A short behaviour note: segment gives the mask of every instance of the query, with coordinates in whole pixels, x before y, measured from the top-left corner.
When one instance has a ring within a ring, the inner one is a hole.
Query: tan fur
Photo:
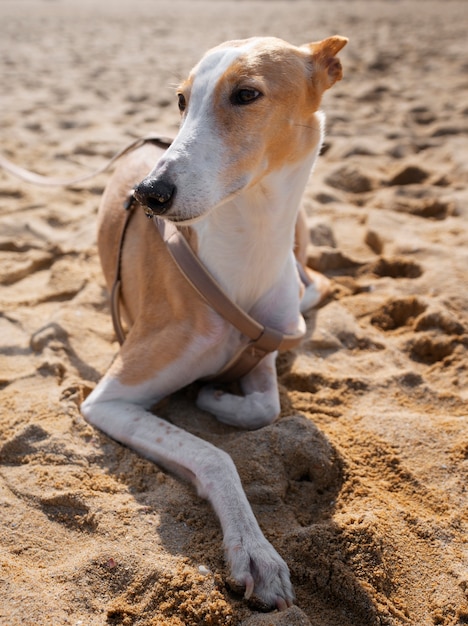
[[[186,281],[172,260],[154,225],[150,223],[142,210],[137,207],[128,228],[122,253],[122,314],[131,334],[131,340],[125,342],[111,369],[112,373],[117,375],[123,384],[138,384],[153,376],[155,372],[180,356],[193,333],[204,335],[210,332],[210,317],[207,313],[207,306],[197,294],[187,286]],[[152,145],[146,145],[124,159],[119,165],[102,199],[98,220],[98,243],[103,270],[107,285],[110,291],[114,280],[119,240],[125,218],[122,202],[136,183],[144,177],[164,151]],[[196,243],[193,230],[187,228],[188,241],[196,252]],[[181,333],[180,321],[187,318],[186,331]],[[148,333],[148,329],[161,332]]]
[[[245,171],[252,171],[262,160],[265,164],[259,177],[252,179],[251,186],[256,185],[258,179],[288,163],[294,163],[302,160],[320,133],[315,114],[320,106],[323,92],[342,78],[341,63],[335,56],[348,40],[337,35],[322,41],[298,48],[275,38],[263,39],[261,44],[241,57],[227,69],[219,79],[214,95],[214,110],[220,134],[230,138],[232,165],[226,164],[226,180],[238,180]],[[234,87],[257,89],[269,97],[259,100],[246,114],[245,107],[240,107],[237,111],[230,105],[229,97]],[[191,76],[178,88],[189,104],[194,69]],[[262,137],[262,149],[249,150],[249,141],[253,141],[258,148],[258,136]],[[217,48],[235,47],[238,42],[226,42]],[[304,82],[305,72],[310,73],[310,78]],[[269,76],[268,85],[261,77]],[[290,122],[285,125],[285,116]]]

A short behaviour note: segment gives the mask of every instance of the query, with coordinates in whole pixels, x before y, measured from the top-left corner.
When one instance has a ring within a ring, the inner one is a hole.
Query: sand
[[[310,266],[332,278],[332,294],[307,320],[309,334],[299,349],[278,359],[283,414],[275,424],[251,434],[226,427],[194,407],[195,389],[184,390],[164,404],[162,415],[231,453],[262,529],[290,566],[298,604],[284,613],[261,613],[230,586],[223,558],[219,525],[209,506],[187,486],[85,424],[78,403],[96,384],[117,351],[95,244],[95,214],[107,175],[71,189],[33,187],[0,173],[0,489],[0,625],[146,625],[341,626],[460,625],[468,623],[468,505],[467,362],[468,334],[468,16],[465,2],[293,1],[289,2],[177,1],[2,0],[0,7],[0,124],[1,152],[19,164],[51,176],[76,175],[97,167],[132,138],[154,131],[174,135],[178,117],[173,88],[207,48],[229,38],[271,33],[299,44],[337,33],[351,37],[342,55],[345,77],[323,100],[329,128],[323,155],[303,199],[311,228]]]

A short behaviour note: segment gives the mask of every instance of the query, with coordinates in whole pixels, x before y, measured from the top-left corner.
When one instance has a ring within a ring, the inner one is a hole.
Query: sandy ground
[[[298,604],[284,614],[262,614],[228,587],[219,526],[210,508],[193,490],[86,425],[76,405],[102,375],[117,350],[95,246],[95,214],[107,175],[72,190],[31,187],[0,173],[0,333],[1,341],[0,492],[0,624],[97,626],[103,624],[289,626],[460,625],[468,623],[467,386],[468,310],[468,17],[465,2],[234,2],[121,0],[117,2],[1,0],[0,4],[1,152],[25,166],[50,175],[75,175],[98,166],[130,139],[152,131],[175,134],[178,119],[173,88],[207,48],[226,39],[261,34],[273,34],[299,44],[337,33],[351,37],[341,56],[346,78],[324,98],[329,127],[325,150],[304,199],[311,226],[310,265],[332,278],[333,292],[323,307],[308,316],[308,335],[301,348],[278,361],[283,413],[278,423],[251,434],[224,427],[193,406],[193,390],[181,392],[164,406],[164,416],[231,452],[263,531],[289,564]]]

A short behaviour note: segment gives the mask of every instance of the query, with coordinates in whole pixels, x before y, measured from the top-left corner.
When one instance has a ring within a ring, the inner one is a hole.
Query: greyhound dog
[[[225,554],[233,579],[245,589],[245,599],[255,595],[264,605],[285,609],[295,600],[287,565],[263,535],[250,506],[230,455],[149,411],[160,399],[199,379],[208,380],[198,394],[197,405],[226,424],[252,430],[274,422],[280,410],[275,364],[277,350],[289,345],[283,338],[302,336],[305,327],[300,309],[316,304],[327,288],[317,275],[300,280],[307,271],[297,260],[304,262],[303,218],[299,212],[300,199],[323,142],[324,116],[319,110],[323,93],[342,77],[342,67],[336,56],[348,39],[335,36],[298,47],[275,38],[261,37],[227,42],[207,52],[176,92],[182,121],[178,135],[167,150],[148,144],[126,156],[118,166],[105,191],[100,208],[98,246],[104,274],[110,287],[114,282],[116,265],[120,267],[120,303],[128,334],[110,369],[81,406],[84,419],[116,440],[195,485],[200,496],[209,499],[222,525]],[[203,297],[181,271],[168,243],[173,235],[179,238],[177,246],[185,248],[207,270],[226,298],[259,326],[262,337],[275,337],[250,352],[257,356],[239,374],[240,395],[214,384],[211,378],[224,370],[238,353],[247,350],[253,341]],[[156,229],[141,210],[135,210],[122,239],[125,212],[121,206],[133,188],[132,198],[160,223]]]

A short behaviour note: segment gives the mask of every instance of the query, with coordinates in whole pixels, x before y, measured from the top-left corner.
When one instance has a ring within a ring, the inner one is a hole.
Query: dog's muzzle
[[[134,197],[140,204],[147,208],[155,215],[163,215],[171,208],[176,194],[176,186],[169,181],[147,177],[134,188]]]

